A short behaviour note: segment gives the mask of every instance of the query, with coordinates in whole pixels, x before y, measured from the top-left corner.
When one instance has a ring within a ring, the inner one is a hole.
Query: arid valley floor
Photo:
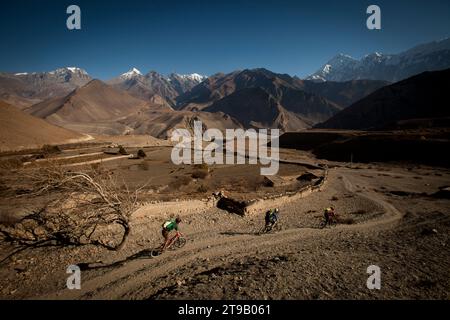
[[[258,186],[262,181],[248,181],[253,169],[251,165],[231,166],[225,168],[213,167],[211,175],[202,179],[196,179],[177,186],[171,185],[170,177],[189,176],[191,168],[177,168],[170,163],[170,148],[157,139],[125,141],[121,142],[128,149],[145,146],[146,160],[136,160],[117,157],[106,162],[102,154],[100,165],[120,172],[132,182],[159,174],[167,178],[153,181],[155,188],[149,188],[138,209],[132,216],[130,236],[121,250],[111,251],[93,245],[75,246],[38,246],[18,252],[0,264],[0,299],[306,299],[450,299],[450,200],[438,196],[439,188],[450,185],[450,170],[422,165],[398,163],[371,163],[367,164],[334,162],[316,159],[308,152],[281,149],[280,156],[286,163],[281,165],[279,174],[285,177],[297,176],[308,170],[299,163],[320,165],[328,170],[327,178],[322,187],[308,195],[279,198],[264,196],[275,192],[271,188]],[[151,259],[149,252],[161,243],[160,227],[165,218],[177,215],[182,218],[181,230],[188,239],[187,246]],[[222,189],[227,193],[242,194],[246,189],[251,197],[259,198],[259,209],[242,216],[216,208],[211,193]],[[66,157],[64,164],[76,166],[83,162],[98,160],[102,147],[112,141],[97,139],[95,145],[64,149],[57,157]],[[276,233],[261,235],[255,234],[264,222],[264,209],[280,207],[282,230]],[[334,205],[339,216],[351,222],[323,229],[318,228],[324,207]],[[81,290],[68,290],[66,268],[73,264],[80,265],[82,272]],[[366,288],[367,268],[370,264],[381,267],[381,290],[370,290]],[[17,248],[14,244],[1,242],[0,259],[6,257]],[[221,178],[221,169],[233,173],[234,180]],[[7,197],[2,197],[2,209],[15,204]],[[12,178],[3,172],[2,180]]]

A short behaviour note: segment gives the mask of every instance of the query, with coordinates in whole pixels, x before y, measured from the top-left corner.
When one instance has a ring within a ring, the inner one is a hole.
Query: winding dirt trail
[[[158,298],[158,292],[177,283],[185,283],[208,270],[216,269],[242,259],[256,259],[263,256],[275,256],[301,244],[318,243],[325,239],[333,239],[358,234],[373,233],[392,228],[402,219],[403,214],[379,194],[368,190],[360,190],[355,186],[363,183],[367,186],[367,181],[351,169],[338,168],[330,170],[329,178],[324,190],[287,204],[279,203],[284,230],[278,233],[258,236],[254,232],[259,228],[262,220],[262,213],[242,218],[221,212],[215,208],[193,217],[190,224],[183,229],[189,240],[185,247],[175,252],[168,252],[158,258],[151,258],[147,255],[117,263],[113,260],[108,263],[106,258],[101,268],[95,268],[85,271],[87,275],[83,278],[82,290],[76,291],[62,290],[40,298],[75,299],[144,299],[149,297]],[[344,199],[337,207],[339,213],[352,209],[356,202],[358,208],[364,207],[369,217],[351,225],[339,225],[334,228],[321,230],[315,227],[320,220],[321,209],[329,203],[329,198],[336,194]],[[134,232],[134,237],[144,237],[149,228],[141,221]],[[153,230],[157,230],[157,226],[153,226]],[[212,219],[214,224],[209,224]]]

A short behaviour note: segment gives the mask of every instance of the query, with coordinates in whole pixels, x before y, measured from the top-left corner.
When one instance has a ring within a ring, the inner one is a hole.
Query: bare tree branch
[[[79,245],[92,244],[101,246],[111,250],[119,250],[123,247],[130,232],[130,217],[137,207],[139,195],[146,185],[142,186],[135,190],[131,190],[122,178],[122,183],[118,183],[118,177],[111,172],[95,169],[72,171],[57,165],[26,169],[21,172],[23,181],[27,181],[32,187],[18,196],[23,197],[49,199],[43,202],[42,207],[25,217],[20,221],[11,226],[0,225],[0,233],[6,241],[14,242],[24,246],[49,241],[53,241],[62,245]]]

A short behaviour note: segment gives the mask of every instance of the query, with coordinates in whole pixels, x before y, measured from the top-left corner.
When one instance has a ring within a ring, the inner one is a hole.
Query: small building
[[[318,179],[320,178],[316,175],[310,172],[307,172],[297,177],[298,182],[299,181],[305,181],[310,182],[314,180]]]
[[[281,177],[276,175],[272,175],[274,176],[264,176],[263,180],[263,184],[268,187],[276,187],[286,185],[290,183]]]

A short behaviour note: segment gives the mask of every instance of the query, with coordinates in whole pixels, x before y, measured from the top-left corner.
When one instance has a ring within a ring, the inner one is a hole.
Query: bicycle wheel
[[[258,228],[257,235],[261,235],[265,233],[266,233],[267,229],[265,225],[264,227],[263,227],[259,229]]]
[[[322,220],[319,224],[318,228],[321,229],[325,228],[326,224],[327,224],[325,220]]]
[[[187,240],[184,237],[180,237],[172,244],[171,249],[173,250],[178,249],[182,247],[186,244]]]
[[[159,248],[157,249],[155,249],[151,250],[150,255],[152,257],[156,257],[162,254],[161,253],[161,252]]]
[[[277,223],[275,226],[271,226],[267,228],[267,233],[274,233],[280,230],[279,227],[279,226]]]

